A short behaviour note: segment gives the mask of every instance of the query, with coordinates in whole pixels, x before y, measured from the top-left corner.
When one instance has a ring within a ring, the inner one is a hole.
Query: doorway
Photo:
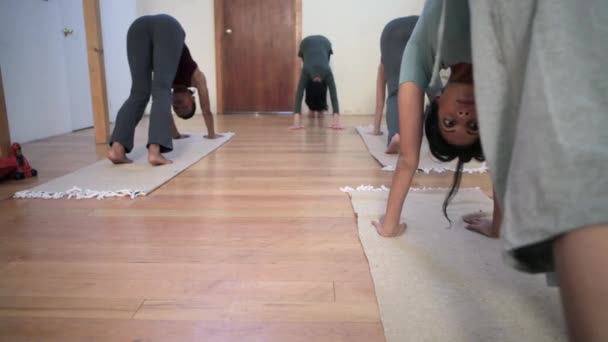
[[[292,112],[296,84],[299,73],[297,50],[301,36],[301,0],[215,0],[216,36],[216,63],[217,75],[218,113],[241,113]]]

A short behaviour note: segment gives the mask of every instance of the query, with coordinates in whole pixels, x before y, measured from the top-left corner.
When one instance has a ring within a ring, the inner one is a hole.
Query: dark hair
[[[180,116],[180,118],[184,119],[184,120],[192,118],[194,115],[197,107],[196,106],[196,102],[193,98],[192,105],[192,110],[188,113],[184,115]]]
[[[473,159],[480,161],[485,161],[479,137],[472,145],[464,146],[458,146],[450,145],[443,137],[440,131],[438,114],[439,108],[438,101],[434,99],[427,107],[425,111],[425,134],[428,140],[431,153],[437,160],[444,162],[448,162],[458,158],[458,161],[451,188],[446,197],[442,206],[444,215],[451,225],[451,221],[447,214],[447,206],[456,194],[460,185],[462,176],[463,165]]]
[[[306,96],[305,101],[306,105],[313,111],[324,111],[328,110],[327,97],[327,87],[325,83],[321,82],[309,81],[306,86],[306,90],[305,92]]]
[[[193,98],[192,105],[192,110],[189,112],[185,114],[183,114],[177,113],[180,118],[186,120],[192,118],[194,115],[197,107],[196,106],[196,102],[194,98]],[[193,96],[194,92],[192,90],[188,89],[186,89],[190,94],[193,97]],[[175,92],[185,92],[180,90]]]

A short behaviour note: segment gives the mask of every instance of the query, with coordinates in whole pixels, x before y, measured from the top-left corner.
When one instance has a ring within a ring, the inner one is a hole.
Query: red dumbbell
[[[18,143],[14,143],[11,147],[12,151],[12,157],[15,161],[16,167],[13,177],[18,180],[37,176],[38,173],[36,169],[33,169],[21,151],[21,147]]]

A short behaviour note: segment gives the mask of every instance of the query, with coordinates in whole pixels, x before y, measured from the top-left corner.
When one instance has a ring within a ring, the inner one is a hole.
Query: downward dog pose
[[[213,139],[221,136],[215,133],[213,116],[210,109],[205,76],[198,68],[184,42],[185,34],[179,22],[169,15],[161,14],[137,18],[130,27],[127,36],[127,51],[132,80],[132,85],[130,95],[118,112],[114,130],[109,145],[108,158],[115,164],[120,164],[133,162],[125,155],[133,149],[135,128],[142,117],[151,95],[152,103],[147,147],[148,151],[148,161],[153,165],[162,165],[172,163],[161,154],[173,150],[172,140],[188,137],[180,134],[176,127],[171,114],[171,103],[177,115],[183,119],[189,119],[194,115],[196,107],[193,94],[188,88],[195,87],[199,94],[199,100],[208,132],[205,138]]]
[[[376,92],[376,107],[374,119],[374,128],[371,135],[382,135],[381,125],[385,99],[386,98],[386,123],[388,130],[387,148],[386,153],[392,154],[399,152],[399,117],[397,101],[397,97],[399,86],[399,77],[402,58],[404,49],[411,35],[418,20],[418,16],[409,16],[392,20],[385,27],[381,35],[380,43],[381,49],[381,61],[379,65],[377,73]],[[385,96],[388,90],[388,98]]]
[[[301,122],[301,105],[304,94],[306,91],[306,103],[309,107],[311,111],[310,116],[313,117],[316,112],[320,117],[323,111],[328,109],[326,98],[327,94],[327,89],[329,88],[333,112],[332,123],[329,127],[333,129],[342,129],[340,122],[338,97],[333,73],[329,64],[330,57],[333,52],[331,43],[326,37],[319,35],[309,36],[302,40],[298,56],[302,58],[303,65],[295,99],[294,118],[294,122],[290,129],[300,129],[304,128]]]
[[[443,204],[444,215],[447,219],[447,206],[456,193],[461,181],[463,164],[474,159],[484,161],[479,135],[473,83],[468,2],[464,0],[450,0],[445,3],[447,9],[445,18],[442,43],[437,36],[443,4],[441,0],[427,0],[424,9],[408,42],[403,55],[400,73],[400,83],[398,97],[400,143],[399,156],[391,187],[385,216],[373,223],[380,235],[388,237],[401,235],[405,229],[405,225],[399,222],[403,205],[418,165],[423,128],[428,139],[431,152],[436,159],[446,162],[457,158],[458,162],[452,186]],[[491,237],[497,237],[501,214],[497,201],[494,201],[494,219],[490,220],[475,216],[464,217],[469,229]],[[440,94],[430,85],[436,62],[438,67],[451,68],[451,76]],[[425,90],[430,99],[434,99],[423,116],[424,94]],[[439,50],[439,60],[436,60],[436,54]]]

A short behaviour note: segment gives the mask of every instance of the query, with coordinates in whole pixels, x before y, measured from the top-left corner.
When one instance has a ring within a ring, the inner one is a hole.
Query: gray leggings
[[[142,16],[135,20],[128,30],[127,39],[127,52],[132,81],[131,91],[129,97],[119,110],[110,143],[117,142],[123,144],[128,154],[133,149],[135,128],[141,119],[151,95],[152,103],[147,146],[154,144],[160,145],[161,152],[167,152],[172,150],[171,121],[172,85],[181,55],[185,37],[185,33],[178,21],[169,15]]]
[[[386,101],[386,122],[388,130],[388,135],[387,146],[395,134],[399,132],[399,122],[398,101],[398,97],[397,93],[389,96]]]

